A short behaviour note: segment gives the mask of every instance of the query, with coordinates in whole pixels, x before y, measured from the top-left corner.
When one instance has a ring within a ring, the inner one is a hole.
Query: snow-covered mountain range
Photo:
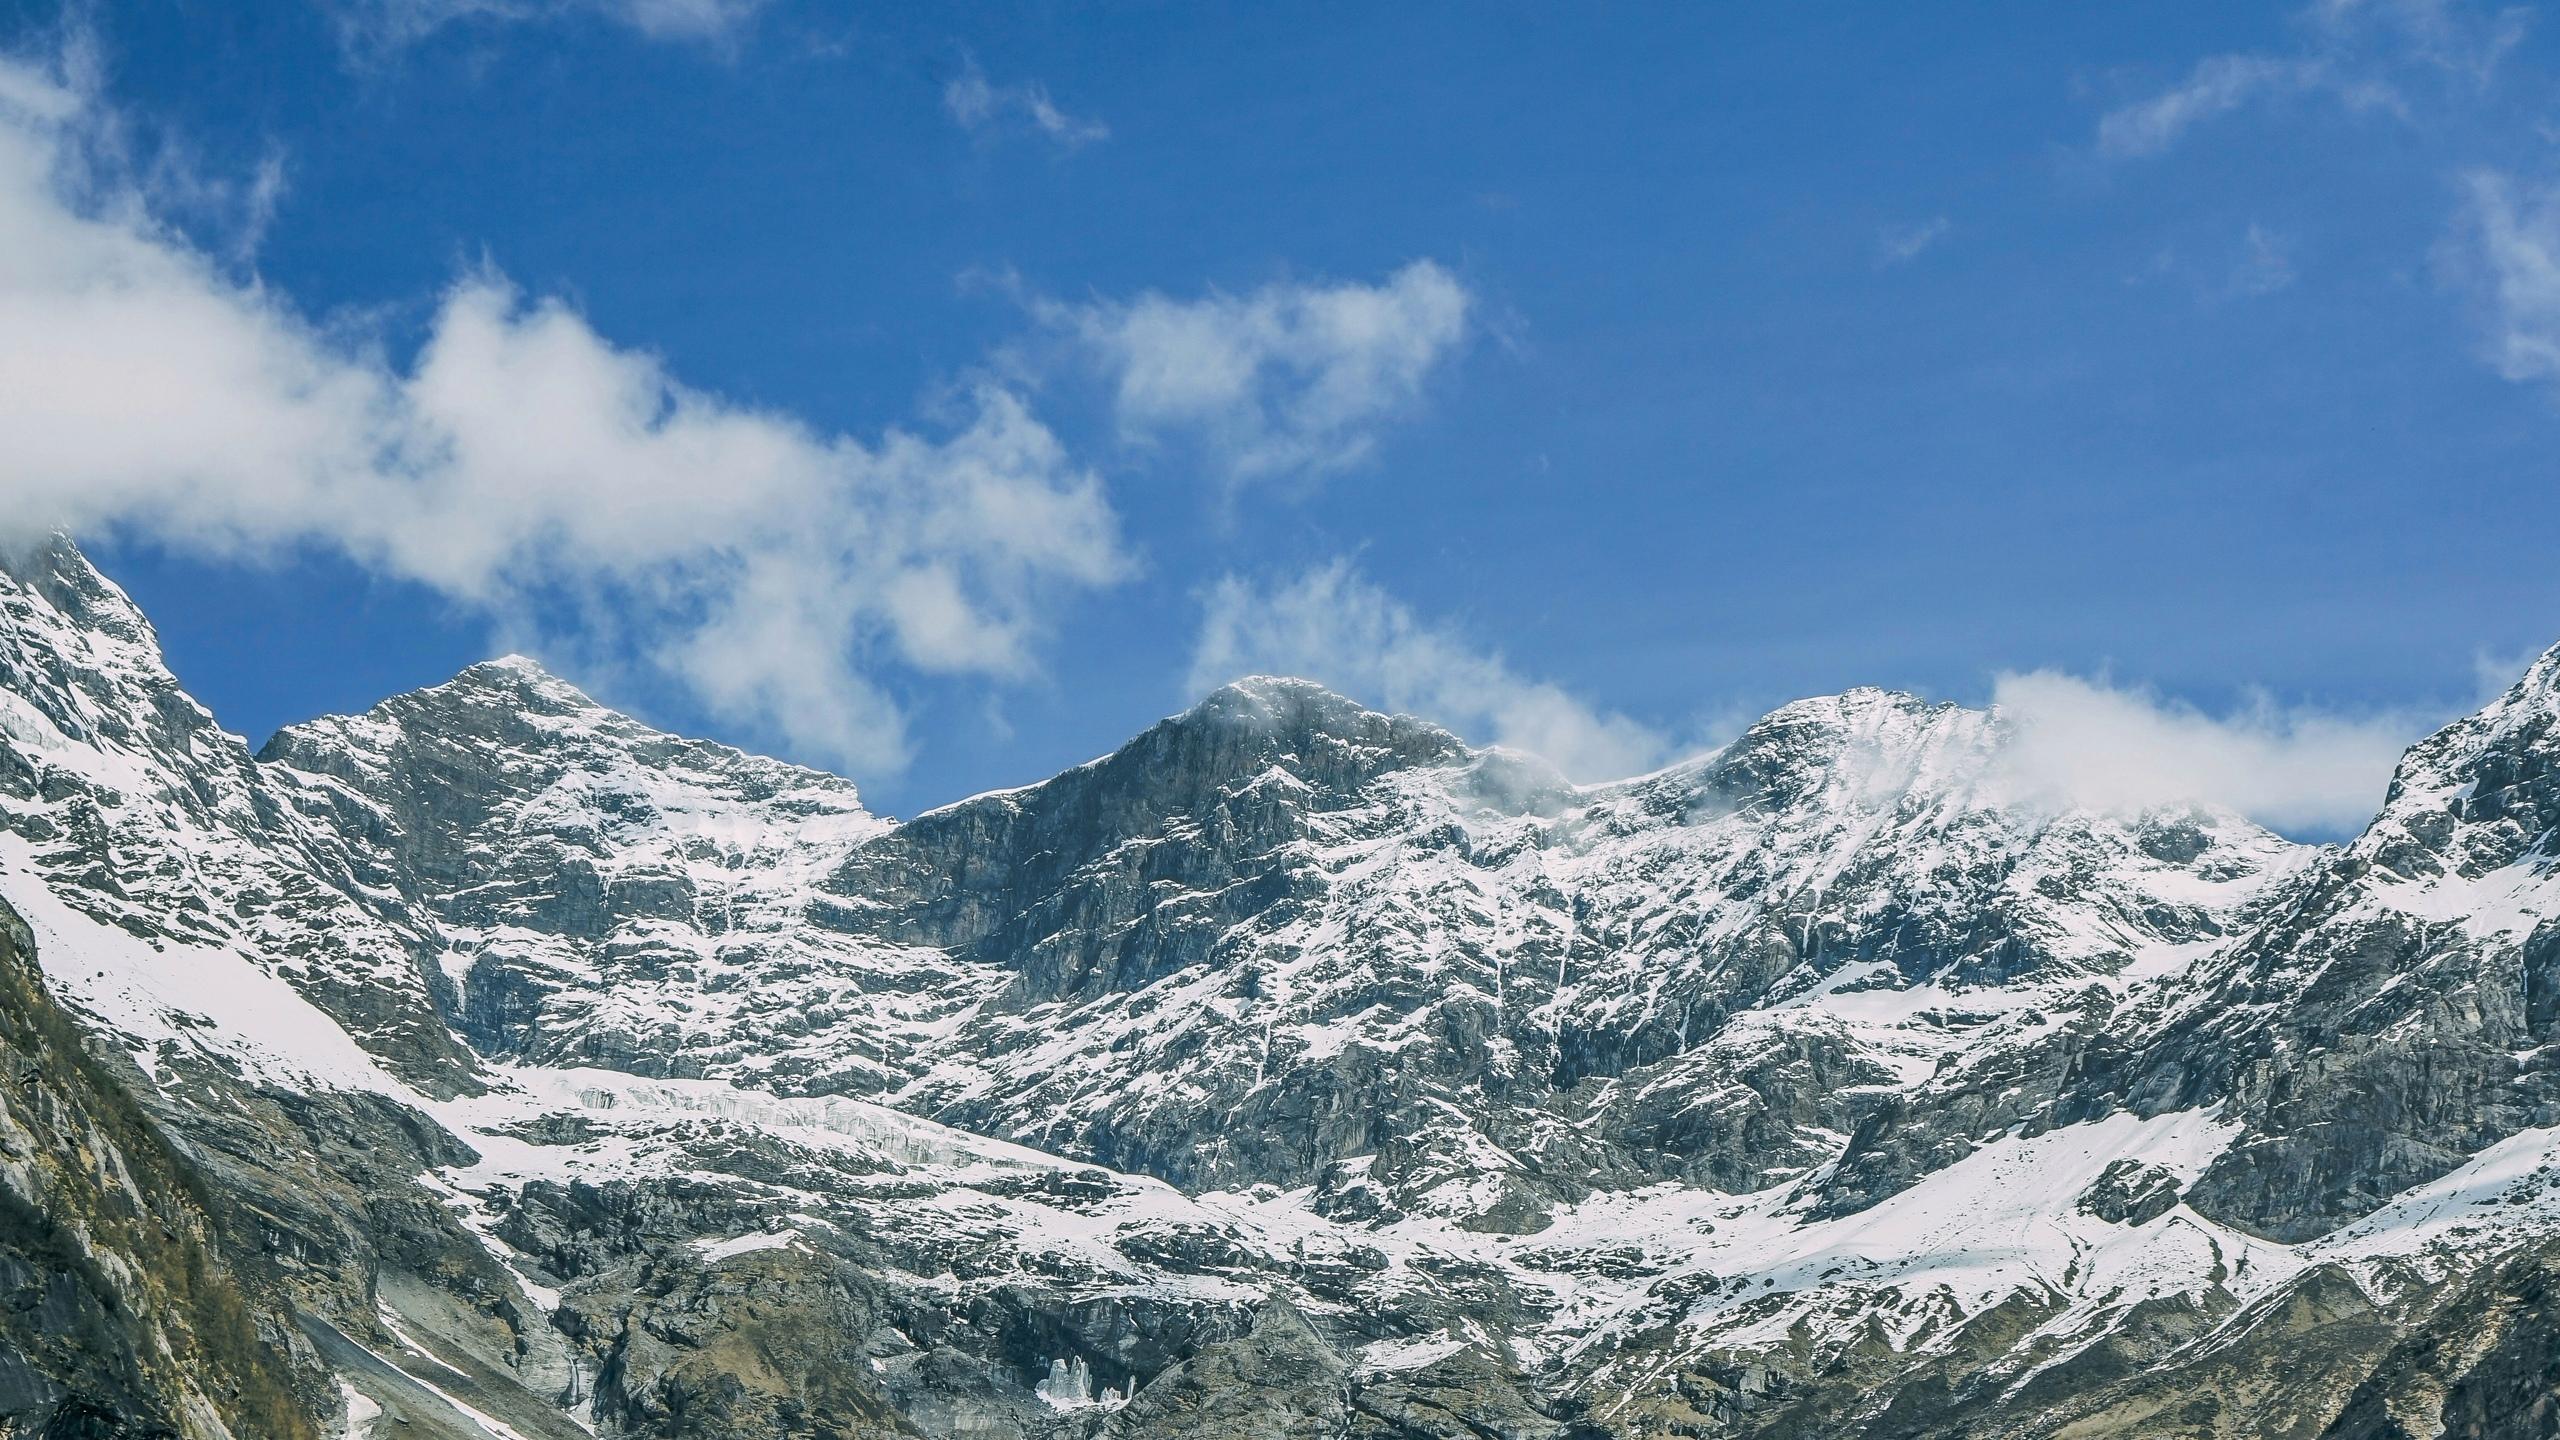
[[[19,1085],[0,1104],[0,1195],[23,1236],[0,1253],[0,1434],[707,1436],[2547,1435],[2560,1420],[2552,1269],[2560,1241],[2560,650],[2489,707],[2412,748],[2371,826],[2347,845],[2307,847],[2208,808],[2121,815],[2052,809],[2013,783],[2003,717],[1873,689],[1793,703],[1698,761],[1601,787],[1290,679],[1243,680],[1060,777],[897,821],[869,814],[848,781],[642,726],[520,658],[278,736],[253,756],[169,676],[146,619],[66,541],[0,563],[0,958],[0,1042]]]

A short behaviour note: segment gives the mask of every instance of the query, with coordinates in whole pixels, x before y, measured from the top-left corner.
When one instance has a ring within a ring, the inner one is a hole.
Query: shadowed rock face
[[[48,1099],[0,1106],[28,1130],[125,1105],[167,1148],[113,1136],[42,1175],[50,1215],[165,1161],[192,1199],[137,1207],[207,1256],[204,1286],[139,1292],[103,1262],[67,1348],[23,1328],[0,1351],[0,1408],[83,1404],[137,1435],[271,1391],[298,1421],[420,1436],[1095,1436],[2506,1435],[2538,1413],[2560,1169],[2548,1049],[2560,1024],[2560,711],[2551,656],[2503,700],[2412,749],[2373,828],[2345,847],[2300,847],[2212,809],[2060,814],[2020,798],[2001,717],[1870,689],[1784,706],[1721,751],[1649,777],[1597,787],[1293,680],[1245,680],[1054,780],[892,822],[838,778],[649,729],[518,658],[276,736],[254,760],[169,679],[144,620],[65,543],[0,565],[0,893],[19,901],[99,1067],[53,1043],[34,1063]],[[166,1358],[244,1332],[229,1391],[172,1389]],[[13,1281],[33,1313],[73,1315],[37,1283]]]
[[[289,1440],[319,1435],[317,1404],[326,1384],[310,1356],[293,1354],[282,1307],[244,1275],[206,1208],[206,1178],[168,1144],[117,1074],[87,1054],[77,1027],[57,1009],[36,968],[30,932],[15,913],[0,905],[0,1125],[0,1433],[48,1437],[263,1435]]]

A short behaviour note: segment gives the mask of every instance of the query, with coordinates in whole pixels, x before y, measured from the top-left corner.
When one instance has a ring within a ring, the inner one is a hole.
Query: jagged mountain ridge
[[[1505,1434],[1970,1430],[2137,1412],[2164,1360],[2232,1386],[2215,1433],[2248,1434],[2265,1358],[2216,1334],[2275,1334],[2308,1304],[2361,1317],[2330,1378],[2368,1393],[2443,1307],[2511,1306],[2550,1208],[2531,1073],[2550,822],[2549,657],[2500,705],[2414,751],[2380,823],[2352,846],[2315,851],[2204,810],[2121,818],[2023,807],[2003,780],[1997,718],[1872,690],[1786,706],[1713,757],[1600,788],[1290,681],[1241,683],[1066,776],[891,824],[839,780],[640,727],[519,660],[278,737],[253,762],[167,679],[142,619],[66,545],[10,567],[3,894],[27,897],[53,983],[156,1075],[168,1126],[251,1162],[298,1126],[363,1135],[365,1160],[321,1146],[318,1207],[225,1167],[253,1227],[287,1223],[316,1258],[282,1276],[326,1353],[420,1422],[635,1432],[1219,1432],[1199,1387],[1263,1387],[1317,1433],[1453,1433],[1475,1405]],[[2432,948],[2364,962],[2398,977],[2370,1032],[2424,1024],[2477,1083],[2436,1096],[2379,1041],[2339,1063],[2329,935],[2376,906],[2417,916]],[[2516,975],[2517,1017],[2422,979]],[[2308,1142],[2346,1183],[2252,1184]],[[1042,1385],[1058,1366],[1117,1401],[1084,1405]],[[2431,899],[2375,898],[2382,855]],[[439,1365],[473,1377],[470,1395],[418,1398]],[[2460,1220],[2479,1195],[2499,1202],[2511,1236]],[[215,1118],[248,1094],[265,1130]]]
[[[1394,1188],[1411,1200],[1452,1175],[1482,1192],[1488,1153],[1503,1177],[1470,1218],[1518,1226],[1592,1176],[1680,1174],[1743,1185],[1821,1153],[1799,1130],[1846,1131],[1860,1118],[1854,1090],[1886,1088],[2026,1004],[2112,1006],[2111,979],[2145,954],[2223,932],[2296,849],[2233,816],[2023,816],[1981,793],[1994,746],[1982,715],[1873,691],[1788,707],[1718,756],[1632,785],[1579,790],[1527,757],[1476,751],[1426,723],[1376,714],[1300,681],[1244,681],[1059,780],[963,802],[896,827],[859,814],[841,783],[772,766],[743,794],[669,802],[676,754],[746,758],[648,732],[516,661],[347,719],[287,729],[262,754],[336,807],[343,827],[455,856],[407,866],[411,898],[445,918],[465,1029],[482,1047],[550,1061],[744,1077],[812,1092],[875,1094],[954,1123],[1187,1184],[1312,1183],[1336,1163],[1396,1150]],[[1664,1138],[1663,1119],[1601,1092],[1623,1082],[1738,1089],[1758,1112],[1720,1153]],[[1827,998],[2032,978],[1988,1013],[1918,1005],[1883,1024],[1852,1025]],[[1692,1046],[1744,1011],[1781,1026],[1819,1094],[1753,1072],[1765,1048]],[[824,838],[796,841],[794,817],[762,793],[829,796]],[[518,777],[508,799],[487,811],[457,777]],[[695,833],[673,844],[667,816],[690,817]]]

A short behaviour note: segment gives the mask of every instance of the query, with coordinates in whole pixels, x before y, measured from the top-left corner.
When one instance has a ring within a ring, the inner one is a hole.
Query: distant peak
[[[1237,679],[1211,692],[1177,719],[1188,721],[1225,722],[1344,733],[1385,728],[1420,731],[1447,738],[1452,747],[1461,743],[1441,726],[1419,717],[1379,710],[1309,679],[1272,675],[1254,675]]]
[[[1811,729],[1845,733],[1867,730],[1902,716],[1921,721],[1956,713],[1983,714],[1949,702],[1932,701],[1910,692],[1864,685],[1833,694],[1803,698],[1778,707],[1750,724],[1738,744],[1762,737]]]
[[[1187,718],[1267,718],[1286,713],[1311,710],[1360,714],[1371,713],[1368,708],[1314,681],[1286,676],[1256,675],[1239,678],[1211,691],[1184,713]]]
[[[557,675],[532,657],[511,653],[464,667],[452,680],[413,692],[411,698],[429,701],[445,698],[458,698],[491,692],[503,692],[517,705],[552,713],[599,711],[606,708],[578,687]]]
[[[1459,763],[1474,753],[1462,740],[1441,726],[1416,717],[1379,711],[1310,680],[1257,674],[1222,685],[1188,709],[1166,719],[1130,743],[1133,748],[1171,740],[1200,742],[1221,750],[1236,745],[1270,756],[1313,755],[1307,745],[1321,740],[1316,749],[1330,751],[1346,745],[1391,765]]]
[[[1253,674],[1240,677],[1218,688],[1224,691],[1258,694],[1317,694],[1340,697],[1340,693],[1317,681],[1308,678],[1274,674]]]
[[[1830,787],[1853,779],[1860,794],[1873,789],[1876,777],[1897,777],[1895,783],[1916,783],[1927,775],[1958,776],[1977,766],[1994,738],[1990,713],[1897,690],[1868,686],[1793,701],[1764,715],[1727,746],[1702,760],[1700,770],[1721,788],[1789,803],[1827,792]]]

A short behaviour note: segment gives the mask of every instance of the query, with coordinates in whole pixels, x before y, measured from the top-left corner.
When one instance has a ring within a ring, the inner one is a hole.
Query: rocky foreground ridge
[[[649,729],[519,658],[246,748],[176,685],[141,614],[66,541],[0,563],[0,1052],[0,1436],[836,1437],[2541,1436],[2559,1429],[2560,651],[2488,707],[2411,749],[2370,827],[2343,846],[2304,847],[2212,809],[2117,815],[2052,809],[2015,781],[2001,717],[1870,689],[1785,706],[1718,753],[1602,787],[1291,680],[1245,680],[1056,779],[891,822],[842,779]]]

